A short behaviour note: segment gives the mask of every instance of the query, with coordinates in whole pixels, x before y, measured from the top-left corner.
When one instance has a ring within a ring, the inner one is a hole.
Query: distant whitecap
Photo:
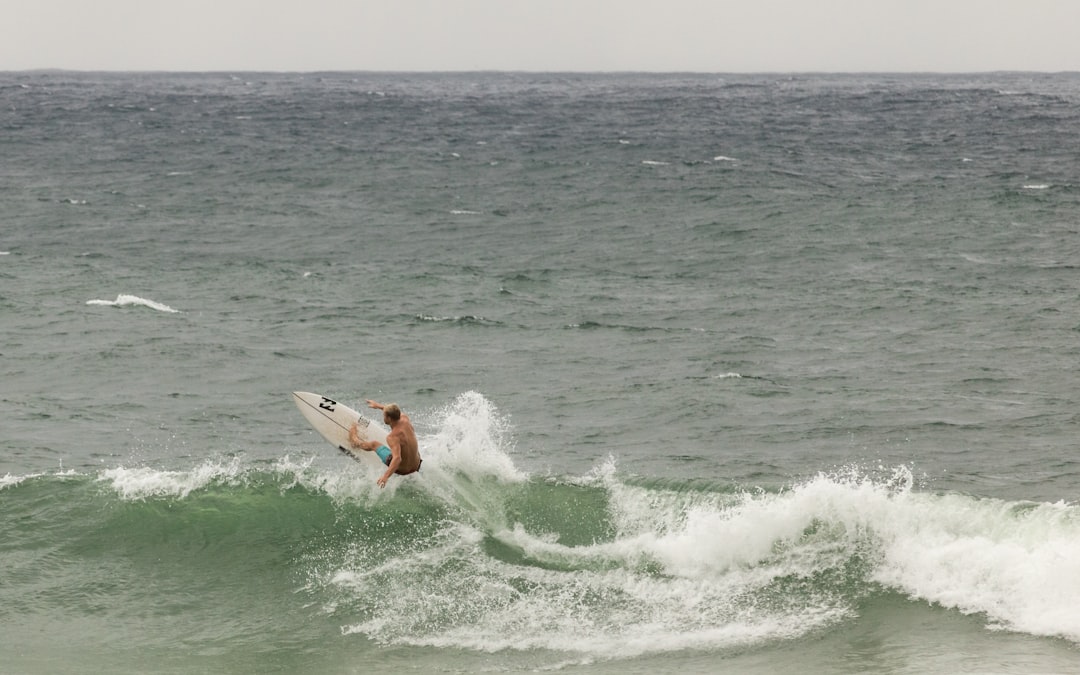
[[[670,164],[667,162],[651,160],[643,160],[642,163],[643,165],[654,166],[666,166]]]
[[[713,161],[722,162],[735,162],[739,160],[727,156],[719,155],[715,157],[714,156]]]
[[[164,304],[151,300],[132,295],[124,294],[119,294],[115,300],[111,301],[98,299],[87,301],[86,305],[111,306],[117,307],[132,306],[144,306],[159,311],[169,313],[179,313],[179,311]]]

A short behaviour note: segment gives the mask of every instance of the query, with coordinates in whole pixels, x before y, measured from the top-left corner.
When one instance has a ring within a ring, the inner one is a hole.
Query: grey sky
[[[181,0],[1,0],[0,70],[55,68],[87,70],[403,70],[660,71],[751,72],[774,71],[985,71],[989,70],[1080,71],[1080,0]]]

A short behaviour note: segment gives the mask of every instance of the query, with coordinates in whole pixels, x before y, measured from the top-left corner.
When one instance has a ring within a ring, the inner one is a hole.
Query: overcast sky
[[[267,70],[284,71],[351,70],[701,71],[705,72],[832,71],[919,71],[962,72],[995,70],[1080,71],[1080,0],[37,0],[0,0],[0,70],[51,68],[87,70]]]

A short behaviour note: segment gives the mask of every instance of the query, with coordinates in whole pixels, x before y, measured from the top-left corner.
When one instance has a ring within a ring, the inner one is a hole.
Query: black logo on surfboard
[[[319,408],[326,410],[330,412],[334,412],[337,402],[322,396],[322,400],[319,405]]]

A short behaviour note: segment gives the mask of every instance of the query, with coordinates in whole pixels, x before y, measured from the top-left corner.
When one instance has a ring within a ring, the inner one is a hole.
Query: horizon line
[[[579,75],[799,75],[974,75],[997,74],[1042,74],[1047,75],[1080,74],[1080,70],[987,69],[983,70],[744,70],[697,70],[693,69],[661,70],[621,69],[614,70],[516,69],[485,68],[481,69],[432,69],[428,70],[396,69],[262,69],[239,68],[190,69],[88,68],[37,67],[33,68],[7,69],[0,68],[0,73],[8,74],[37,73],[116,74],[228,74],[233,73],[314,75],[319,74],[448,75],[479,74]]]

